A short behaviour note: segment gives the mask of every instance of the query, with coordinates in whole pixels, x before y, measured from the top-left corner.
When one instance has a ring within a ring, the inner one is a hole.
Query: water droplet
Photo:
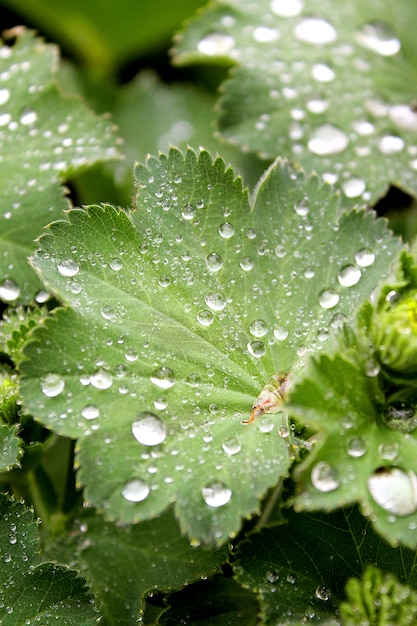
[[[370,266],[374,263],[375,259],[375,254],[369,248],[364,248],[355,253],[355,261],[358,266],[362,267],[366,267]]]
[[[134,502],[139,502],[144,500],[150,494],[150,489],[148,485],[142,481],[138,479],[133,479],[127,483],[121,492],[124,498],[129,501]]]
[[[340,297],[335,291],[329,289],[321,292],[319,296],[319,302],[320,306],[324,309],[329,309],[333,308],[338,304]]]
[[[100,312],[103,319],[111,321],[115,321],[117,316],[116,312],[114,307],[110,305],[106,305],[102,307]]]
[[[23,114],[20,118],[20,123],[27,126],[32,125],[37,121],[38,117],[36,112],[32,111],[26,111]]]
[[[311,472],[311,481],[315,488],[322,492],[328,492],[333,491],[339,487],[340,483],[336,470],[331,466],[327,463],[323,461],[316,464]]]
[[[389,115],[392,120],[399,128],[407,130],[417,130],[417,110],[407,105],[396,105],[391,107],[389,111]]]
[[[397,516],[405,516],[413,514],[417,509],[417,477],[412,471],[406,472],[397,467],[382,467],[375,472],[368,480],[368,488],[371,495],[377,504],[387,511]]]
[[[4,553],[3,556],[3,560],[6,564],[7,563],[11,562],[12,558],[10,554],[6,553]]]
[[[316,80],[320,82],[330,82],[334,80],[335,76],[335,72],[327,65],[322,63],[319,63],[312,66],[312,77]]]
[[[300,14],[303,8],[304,4],[304,0],[271,0],[270,4],[270,8],[273,13],[281,17],[292,17],[296,16]]]
[[[396,459],[399,453],[399,444],[395,442],[394,443],[388,442],[390,443],[381,443],[378,447],[378,452],[381,458],[387,461],[392,461]]]
[[[304,42],[319,45],[331,43],[337,39],[337,32],[331,24],[322,18],[310,17],[304,19],[297,24],[294,33],[297,39]]]
[[[264,43],[275,41],[279,38],[279,32],[275,29],[261,26],[256,28],[253,33],[253,37],[257,42]]]
[[[222,448],[224,452],[230,456],[237,454],[241,451],[241,444],[238,438],[234,436],[232,436],[224,441],[222,444]]]
[[[208,56],[218,56],[225,55],[233,49],[235,45],[235,41],[233,37],[227,34],[219,32],[214,32],[209,34],[199,41],[197,45],[197,48],[199,52]]]
[[[211,325],[212,324],[214,320],[214,316],[213,315],[210,311],[206,310],[202,310],[197,313],[196,320],[203,326],[207,327]]]
[[[207,268],[211,271],[213,272],[217,272],[218,271],[222,268],[223,264],[223,260],[221,256],[215,252],[211,252],[213,253],[208,254],[205,259]]]
[[[248,256],[243,258],[242,258],[239,263],[240,266],[243,271],[248,271],[252,270],[254,266],[254,262],[252,258]]]
[[[394,35],[389,24],[381,21],[365,24],[360,31],[356,33],[356,39],[359,44],[383,56],[391,56],[397,54],[401,47],[401,43]]]
[[[315,271],[313,267],[308,267],[304,270],[303,274],[305,278],[310,279],[314,277],[315,275]]]
[[[228,222],[225,222],[219,226],[218,231],[218,232],[222,238],[227,239],[231,238],[234,234],[234,228],[232,224]]]
[[[132,425],[132,432],[136,440],[140,443],[147,446],[153,446],[161,444],[166,438],[167,433],[165,424],[159,417],[149,412],[140,412]]]
[[[340,129],[330,124],[326,124],[319,127],[314,130],[308,143],[308,147],[311,152],[320,156],[339,154],[345,150],[349,142],[348,136]]]
[[[248,350],[251,355],[257,358],[259,358],[265,355],[266,351],[266,347],[264,343],[260,341],[251,341],[253,342],[248,342],[247,347]]]
[[[107,370],[100,369],[90,377],[90,382],[92,386],[98,389],[104,390],[110,388],[112,385],[113,379],[111,374]]]
[[[157,386],[163,389],[167,389],[172,387],[175,383],[175,376],[173,371],[170,367],[163,366],[154,370],[150,377],[151,382]]]
[[[268,333],[268,327],[267,323],[263,320],[261,319],[257,319],[252,322],[249,329],[251,334],[256,337],[261,337]]]
[[[220,311],[224,309],[226,305],[226,300],[222,294],[218,293],[212,293],[214,294],[210,294],[205,297],[205,301],[207,305],[211,310],[216,311]]]
[[[138,359],[138,353],[135,349],[131,348],[131,349],[126,350],[124,356],[127,361],[131,363],[136,362]],[[123,375],[125,375],[126,371],[125,369],[120,369],[119,367],[119,373],[123,372]]]
[[[110,268],[115,271],[119,271],[122,269],[123,265],[120,259],[118,258],[113,258],[109,263]]]
[[[0,286],[0,299],[1,299],[7,302],[11,302],[15,300],[20,294],[20,287],[13,281],[7,278]]]
[[[215,508],[223,506],[229,502],[232,496],[232,491],[222,482],[217,481],[212,483],[211,483],[205,487],[203,487],[201,491],[203,499],[208,506]]]
[[[266,579],[269,583],[273,584],[279,580],[279,574],[275,571],[268,571],[266,574]]]
[[[347,198],[355,198],[361,196],[365,192],[366,188],[366,184],[364,180],[357,177],[353,177],[343,183],[342,186],[343,192]]]
[[[346,447],[346,450],[349,456],[356,458],[361,457],[366,454],[367,448],[366,443],[362,437],[353,437],[348,440]]]
[[[316,598],[323,601],[327,601],[329,600],[331,596],[331,592],[327,587],[323,586],[318,586],[315,590],[315,594]]]
[[[169,286],[171,281],[170,282],[170,277],[166,275],[162,275],[158,280],[158,285],[161,287],[165,288]]]
[[[50,398],[55,397],[62,393],[64,389],[65,385],[65,381],[59,374],[53,373],[49,373],[42,377],[40,381],[40,385],[41,389],[45,396]]]
[[[80,268],[78,264],[74,260],[70,259],[63,259],[58,265],[58,270],[61,275],[67,277],[71,277],[75,276],[78,272]]]
[[[84,418],[88,420],[96,419],[99,415],[100,413],[99,409],[94,405],[87,405],[82,409],[81,413]]]
[[[329,105],[329,100],[322,99],[318,98],[314,98],[314,99],[309,100],[306,105],[306,107],[311,113],[315,114],[319,114],[323,113],[328,109]]]
[[[275,327],[273,331],[274,336],[277,340],[281,341],[285,340],[288,336],[288,331],[286,328],[282,327]]]
[[[396,401],[389,403],[384,407],[383,414],[383,418],[386,425],[391,429],[400,431],[404,433],[409,433],[414,431],[417,427],[417,414],[414,406],[405,402],[399,401]]]
[[[361,277],[361,272],[360,268],[354,265],[347,265],[341,269],[338,273],[338,280],[340,285],[344,287],[350,287],[356,285],[359,281]]]
[[[364,367],[365,375],[369,377],[373,378],[379,375],[380,371],[380,366],[377,361],[371,358],[372,359],[368,359],[364,364]]]
[[[275,254],[278,258],[282,258],[286,255],[286,251],[283,245],[277,245],[275,248],[274,252]]]
[[[196,215],[196,209],[191,205],[187,205],[183,208],[182,213],[182,215],[185,220],[193,220]]]
[[[2,105],[6,103],[9,99],[10,97],[10,93],[9,89],[3,88],[1,89],[0,90],[0,105]]]
[[[379,139],[377,143],[378,147],[383,154],[389,155],[398,153],[402,151],[405,145],[404,141],[401,137],[390,135],[385,135]]]

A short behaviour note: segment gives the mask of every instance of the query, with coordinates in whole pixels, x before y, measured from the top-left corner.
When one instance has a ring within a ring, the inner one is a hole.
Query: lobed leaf
[[[137,210],[129,214],[107,205],[68,212],[68,220],[51,224],[32,260],[45,285],[66,304],[33,333],[21,365],[24,406],[44,424],[60,434],[78,439],[79,482],[86,486],[86,500],[104,509],[110,518],[133,522],[153,517],[173,502],[181,527],[192,539],[221,542],[240,529],[241,519],[258,511],[260,498],[288,472],[290,457],[285,440],[279,437],[281,414],[268,414],[249,426],[242,425],[262,387],[273,374],[300,370],[308,353],[318,351],[327,340],[332,326],[336,326],[368,295],[386,272],[401,245],[371,213],[352,211],[337,218],[338,198],[314,176],[308,177],[278,160],[261,180],[251,207],[245,190],[220,158],[213,162],[207,152],[184,154],[172,149],[169,155],[151,159],[136,168]]]
[[[18,464],[21,453],[19,445],[19,440],[17,436],[18,428],[16,425],[11,426],[4,424],[0,424],[0,472],[5,472]]]
[[[314,169],[326,180],[335,182],[344,195],[346,205],[365,200],[373,203],[385,193],[390,183],[401,187],[412,194],[416,193],[417,116],[414,105],[417,76],[417,48],[411,26],[417,19],[416,3],[412,0],[406,0],[398,7],[385,0],[357,0],[336,5],[330,0],[263,0],[256,2],[249,0],[224,0],[211,3],[191,21],[177,38],[173,56],[178,64],[228,60],[236,65],[223,85],[219,105],[218,126],[222,137],[246,150],[251,150],[268,159],[283,155],[300,164],[308,171]]]

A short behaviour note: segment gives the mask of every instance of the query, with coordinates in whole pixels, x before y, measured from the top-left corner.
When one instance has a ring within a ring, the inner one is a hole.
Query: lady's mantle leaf
[[[16,425],[11,426],[4,424],[0,424],[0,472],[4,472],[7,471],[18,464],[19,458],[22,455],[19,447],[19,440],[17,436],[18,428]]]
[[[0,494],[0,552],[2,556],[2,566],[0,570],[0,623],[5,626],[14,626],[18,624],[31,624],[40,623],[44,624],[61,623],[70,626],[92,626],[97,623],[97,616],[90,598],[86,593],[85,580],[78,577],[75,572],[51,563],[36,565],[38,547],[37,528],[31,513],[20,504],[9,501],[5,494]]]
[[[64,98],[53,83],[57,64],[56,50],[22,29],[16,29],[7,33],[12,38],[17,38],[13,46],[0,45],[0,185],[2,190],[0,204],[0,300],[7,302],[30,302],[41,286],[27,263],[27,256],[33,251],[33,240],[47,223],[62,216],[62,210],[69,206],[59,179],[62,174],[100,160],[116,157],[114,130],[108,120],[94,116],[76,98]]]
[[[212,62],[220,58],[237,64],[225,84],[220,102],[219,127],[224,138],[269,159],[281,154],[295,160],[308,170],[315,168],[326,180],[336,181],[347,202],[356,202],[361,199],[375,201],[385,192],[389,183],[400,185],[415,194],[417,190],[417,114],[414,107],[417,81],[417,47],[412,25],[417,21],[417,6],[414,0],[407,0],[395,5],[385,0],[357,0],[335,4],[332,0],[229,0],[212,3],[195,17],[176,40],[175,58],[178,63]]]
[[[400,245],[371,213],[353,212],[336,217],[337,199],[315,176],[308,178],[278,160],[260,183],[251,209],[240,182],[219,158],[213,162],[208,154],[171,150],[168,157],[152,158],[136,169],[138,209],[130,215],[109,206],[70,211],[68,221],[55,222],[41,239],[32,262],[46,284],[71,308],[61,309],[37,329],[26,349],[27,360],[22,362],[22,390],[28,410],[54,431],[78,439],[79,480],[86,486],[86,499],[104,508],[110,517],[132,522],[154,516],[174,501],[181,527],[194,539],[222,541],[240,528],[241,518],[257,511],[259,498],[289,470],[289,454],[284,440],[279,438],[280,415],[266,415],[248,427],[241,424],[266,381],[274,374],[299,369],[307,352],[318,350],[327,339],[330,325],[336,325],[372,292]]]

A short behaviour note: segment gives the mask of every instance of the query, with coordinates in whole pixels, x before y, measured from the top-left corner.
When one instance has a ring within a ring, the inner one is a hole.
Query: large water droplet
[[[248,350],[251,355],[257,358],[259,358],[265,355],[266,351],[266,347],[264,343],[260,341],[250,341],[252,342],[248,342],[247,347]]]
[[[367,248],[363,248],[355,253],[355,260],[356,264],[360,267],[366,267],[370,266],[374,263],[375,259],[375,253],[371,250]]]
[[[213,272],[217,272],[218,271],[222,268],[223,264],[223,260],[221,256],[215,252],[212,252],[206,256],[206,265],[209,270]]]
[[[277,30],[272,28],[262,26],[255,29],[253,33],[253,37],[257,42],[262,43],[266,43],[270,42],[275,41],[279,38],[280,34]]]
[[[316,598],[323,601],[327,601],[329,600],[331,596],[331,592],[327,587],[323,586],[318,586],[315,590],[315,594]]]
[[[225,239],[227,239],[231,238],[234,234],[234,228],[232,224],[228,222],[225,222],[219,226],[218,231],[221,237]]]
[[[267,323],[263,320],[261,319],[257,319],[252,322],[249,329],[251,334],[256,337],[261,337],[268,333],[268,327]]]
[[[167,433],[165,424],[159,417],[149,412],[140,412],[132,425],[132,432],[136,440],[140,443],[147,446],[153,446],[161,444],[165,440]]]
[[[244,271],[250,271],[254,266],[254,262],[252,258],[248,256],[243,258],[239,261],[240,268]]]
[[[282,327],[275,327],[273,331],[274,336],[277,340],[281,341],[285,340],[288,336],[288,331],[286,328]]]
[[[312,66],[312,77],[316,80],[320,82],[324,82],[324,83],[333,81],[335,77],[335,73],[333,69],[331,69],[327,64],[319,63]]]
[[[238,438],[234,436],[232,436],[224,441],[222,444],[222,448],[224,452],[230,456],[237,454],[241,451],[241,444]]]
[[[80,269],[78,264],[72,259],[65,259],[58,263],[58,270],[61,275],[67,277],[72,277],[76,275]]]
[[[328,22],[321,18],[309,17],[311,18],[306,18],[299,22],[296,27],[294,32],[297,39],[304,42],[319,45],[331,43],[337,39],[337,33],[333,26]]]
[[[151,382],[157,386],[161,388],[166,389],[171,388],[175,383],[175,376],[173,371],[170,367],[163,366],[154,370],[150,377]]]
[[[202,488],[201,492],[204,500],[207,505],[211,507],[215,508],[223,506],[229,502],[232,496],[232,490],[223,483],[219,481],[215,481]]]
[[[122,269],[123,265],[120,259],[118,258],[113,258],[109,263],[110,268],[114,271],[119,271]]]
[[[89,420],[95,419],[99,416],[100,412],[98,408],[94,405],[86,405],[81,411],[82,416],[86,419]]]
[[[358,266],[352,265],[347,265],[341,269],[338,273],[338,280],[341,286],[346,287],[350,287],[356,285],[359,281],[361,277],[361,271]]]
[[[216,311],[220,311],[224,309],[226,305],[226,300],[222,294],[218,293],[212,293],[214,294],[210,294],[205,297],[205,301],[207,305],[211,310]]]
[[[404,433],[409,433],[414,431],[417,427],[417,415],[416,408],[412,405],[405,402],[398,401],[394,401],[385,405],[383,412],[383,418],[386,425],[395,430],[398,430]]]
[[[368,480],[368,488],[373,498],[377,504],[387,511],[397,516],[405,516],[413,514],[417,509],[417,477],[412,471],[406,472],[397,467],[384,467],[377,470]]]
[[[27,126],[32,125],[37,121],[38,117],[37,113],[33,111],[25,111],[20,118],[20,123],[23,125]]]
[[[40,385],[41,389],[45,396],[52,398],[58,396],[63,391],[65,386],[65,382],[63,378],[59,374],[53,373],[49,373],[42,377],[40,381]]]
[[[127,500],[133,502],[139,502],[144,500],[150,493],[150,489],[148,485],[142,481],[138,479],[133,479],[127,483],[121,492],[123,497]]]
[[[362,457],[366,453],[367,449],[366,443],[362,437],[352,437],[347,441],[346,450],[349,456],[356,458]]]
[[[0,105],[2,105],[6,103],[9,99],[10,97],[10,93],[9,89],[3,88],[1,89],[0,90]]]
[[[198,322],[203,326],[206,327],[210,326],[213,322],[214,321],[214,317],[212,313],[210,311],[206,310],[202,310],[198,312],[196,317]]]
[[[185,220],[193,220],[196,215],[196,208],[191,205],[187,205],[183,208],[182,213],[182,215]]]
[[[197,45],[197,48],[199,52],[208,56],[218,56],[225,55],[233,49],[235,45],[235,39],[230,35],[219,32],[214,32],[209,34],[199,41]]]
[[[366,188],[366,184],[364,180],[357,177],[353,177],[343,183],[342,186],[343,192],[347,198],[355,198],[361,196],[365,192]]]
[[[92,386],[98,389],[104,390],[109,388],[112,386],[113,378],[111,374],[107,370],[100,369],[90,377],[90,382]]]
[[[330,309],[334,307],[338,304],[340,297],[336,292],[330,289],[328,289],[321,292],[319,296],[319,302],[320,306],[324,309]]]
[[[395,37],[389,24],[379,21],[377,22],[369,23],[364,25],[361,30],[356,33],[356,39],[359,44],[383,56],[391,56],[399,52],[401,45],[400,41]]]
[[[390,108],[389,113],[390,117],[398,127],[407,130],[417,130],[417,110],[407,105],[395,105]]]
[[[340,481],[337,475],[336,469],[327,463],[323,461],[315,465],[311,472],[311,481],[315,488],[322,492],[329,492],[334,490],[338,488],[340,484]]]
[[[303,8],[304,4],[304,0],[271,0],[270,4],[270,8],[272,12],[281,17],[292,17],[296,16],[300,14]]]
[[[7,278],[0,286],[0,299],[1,299],[7,302],[11,302],[18,298],[20,294],[20,287],[13,281]]]
[[[404,140],[400,137],[392,135],[385,135],[379,139],[377,143],[378,147],[383,154],[389,155],[398,153],[402,151],[405,145]]]
[[[326,124],[319,127],[314,130],[308,143],[309,150],[313,153],[321,156],[338,154],[345,150],[349,142],[348,136],[340,129],[330,124]]]

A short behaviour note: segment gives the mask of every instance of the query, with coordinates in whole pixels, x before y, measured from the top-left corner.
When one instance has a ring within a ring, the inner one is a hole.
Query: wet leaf
[[[414,107],[417,81],[417,45],[410,25],[417,20],[416,3],[412,0],[406,0],[398,6],[383,0],[357,0],[336,5],[330,0],[263,0],[259,2],[243,0],[212,3],[195,17],[177,39],[174,52],[177,63],[213,62],[222,57],[236,64],[223,86],[219,109],[218,125],[223,138],[270,159],[280,154],[292,159],[308,170],[314,169],[325,179],[336,183],[348,204],[363,200],[374,202],[385,193],[390,183],[416,194],[417,114]]]
[[[396,575],[399,580],[410,587],[416,588],[415,558],[414,551],[402,548],[394,549],[386,544],[372,529],[368,521],[354,508],[326,514],[321,513],[309,514],[287,512],[288,524],[267,528],[250,536],[237,550],[234,568],[237,580],[247,588],[256,592],[260,601],[263,624],[272,626],[306,623],[339,624],[337,608],[344,595],[344,586],[350,577],[360,577],[366,565],[372,563]]]
[[[0,493],[0,552],[2,556],[2,566],[0,570],[0,621],[5,626],[14,626],[18,624],[30,624],[41,623],[47,625],[59,623],[77,626],[91,626],[96,623],[97,616],[90,598],[86,593],[85,580],[78,577],[76,573],[64,567],[50,563],[36,564],[38,547],[37,526],[33,519],[32,513],[21,504],[11,501],[4,495]]]
[[[250,425],[242,425],[263,386],[273,374],[301,369],[306,355],[324,346],[332,326],[336,326],[372,292],[401,246],[372,213],[354,211],[337,216],[338,198],[314,176],[309,178],[278,160],[258,185],[252,209],[240,182],[219,158],[213,162],[208,154],[171,150],[168,157],[150,158],[145,166],[137,166],[137,210],[129,215],[108,205],[70,211],[67,221],[55,222],[41,239],[32,262],[47,286],[66,304],[34,332],[21,365],[24,404],[43,424],[61,434],[78,439],[79,477],[89,501],[104,508],[109,517],[131,523],[155,516],[173,502],[182,529],[193,539],[220,542],[239,530],[242,518],[257,512],[261,496],[289,471],[290,455],[285,441],[278,434],[283,416],[269,413]]]
[[[20,458],[19,440],[17,436],[18,428],[17,426],[9,426],[1,423],[0,428],[0,472],[3,472],[7,471],[18,464],[19,456]]]
[[[172,511],[168,510],[158,518],[136,525],[121,528],[105,521],[99,515],[87,520],[83,527],[80,557],[83,572],[94,586],[101,607],[108,624],[136,624],[139,612],[143,605],[144,595],[159,591],[172,591],[215,572],[227,560],[228,554],[227,548],[211,550],[200,547],[192,547],[186,538],[182,538]]]
[[[24,29],[15,29],[7,34],[13,41],[6,40],[0,50],[0,100],[2,107],[0,118],[1,197],[0,208],[0,300],[11,303],[32,301],[42,285],[26,262],[33,248],[33,241],[48,222],[61,217],[63,209],[68,208],[69,204],[65,197],[65,188],[59,183],[62,175],[97,161],[117,157],[115,133],[108,119],[96,117],[85,108],[77,98],[63,98],[54,84],[54,75],[57,70],[57,54],[54,46],[46,45]]]

